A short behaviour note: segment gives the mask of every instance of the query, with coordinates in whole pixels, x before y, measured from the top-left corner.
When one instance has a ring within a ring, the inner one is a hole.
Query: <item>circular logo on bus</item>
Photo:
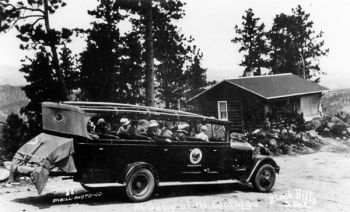
[[[190,162],[193,164],[197,164],[201,161],[202,157],[202,153],[200,149],[196,148],[194,149],[192,149],[190,155]]]

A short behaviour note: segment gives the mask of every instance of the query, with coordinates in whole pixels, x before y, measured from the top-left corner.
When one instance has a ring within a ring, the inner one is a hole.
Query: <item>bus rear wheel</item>
[[[135,170],[131,173],[129,178],[127,180],[125,190],[127,196],[131,201],[136,202],[140,202],[148,200],[152,195],[155,187],[155,178],[152,172],[148,169],[144,168],[140,168]]]

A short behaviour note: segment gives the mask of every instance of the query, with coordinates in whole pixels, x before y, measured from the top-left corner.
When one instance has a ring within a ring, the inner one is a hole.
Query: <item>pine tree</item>
[[[141,37],[139,33],[133,31],[122,37],[123,44],[123,48],[121,51],[122,57],[120,57],[120,74],[118,78],[117,94],[119,101],[132,104],[145,104],[146,97],[145,96],[145,92],[144,81],[145,83],[144,61],[142,55],[143,49],[142,51]]]
[[[155,92],[154,88],[155,84],[154,79],[154,51],[153,24],[154,20],[153,15],[153,3],[166,4],[168,0],[158,0],[154,1],[150,0],[119,0],[115,2],[114,10],[120,8],[125,9],[134,14],[140,15],[141,22],[137,23],[137,26],[141,24],[143,29],[144,43],[144,47],[145,53],[144,51],[145,69],[145,80],[144,84],[145,90],[145,97],[146,95],[145,104],[148,106],[154,106],[155,100]],[[139,22],[134,19],[134,23]]]
[[[182,34],[175,21],[182,19],[185,14],[183,10],[184,4],[180,1],[169,1],[164,5],[160,4],[154,8],[153,12],[154,21],[153,25],[154,29],[154,40],[155,58],[157,62],[155,66],[156,85],[157,97],[164,103],[166,108],[178,108],[178,102],[182,99],[185,88],[185,77],[184,73],[186,66],[186,62],[190,60],[191,48],[190,44],[193,39],[189,38]]]
[[[203,57],[203,53],[198,49],[197,51],[196,46],[193,51],[193,58],[185,73],[186,85],[185,98],[187,102],[191,97],[192,97],[204,90],[206,86],[210,83],[207,82],[206,72],[207,70],[203,68],[201,62]]]
[[[184,85],[185,77],[184,79],[185,63],[189,58],[190,48],[189,44],[192,39],[184,36],[176,25],[176,21],[181,19],[184,15],[183,4],[180,0],[154,0],[152,6],[152,15],[153,19],[152,24],[153,34],[152,32],[155,64],[154,66],[155,76],[151,81],[155,81],[155,90],[156,96],[160,101],[160,103],[164,103],[167,108],[177,108],[178,102],[181,98],[185,89]],[[139,33],[139,40],[142,46],[141,53],[142,58],[146,65],[145,68],[145,90],[147,95],[149,75],[147,75],[149,67],[147,65],[150,59],[148,49],[149,41],[149,37],[147,37],[147,24],[149,20],[144,17],[147,10],[142,3],[134,5],[129,2],[139,2],[136,0],[126,1],[126,5],[122,5],[123,8],[129,8],[129,11],[134,15],[130,18],[133,28],[132,33]],[[148,99],[146,94],[146,105]]]
[[[53,0],[55,1],[43,0],[39,1],[33,0],[19,0],[16,4],[12,4],[9,0],[2,0],[0,3],[2,10],[2,18],[0,24],[0,32],[5,32],[14,27],[21,33],[17,36],[24,42],[26,42],[30,39],[40,42],[42,46],[47,46],[50,50],[52,61],[52,65],[60,86],[56,92],[60,94],[60,99],[64,100],[68,98],[69,91],[67,89],[62,70],[59,65],[58,51],[57,48],[60,40],[58,36],[61,32],[52,29],[50,25],[50,16],[55,13],[57,9],[66,5],[66,3],[61,0]],[[35,33],[41,37],[35,38],[31,35]],[[22,49],[26,49],[27,45],[22,45]],[[23,33],[27,34],[26,36],[22,36]]]
[[[24,139],[25,135],[26,127],[23,121],[24,120],[20,118],[18,114],[13,113],[9,115],[8,116],[6,120],[6,124],[4,125],[1,143],[2,148],[4,148],[6,156],[11,159],[14,154],[25,141]]]
[[[300,5],[293,9],[292,10],[292,15],[280,14],[275,17],[272,29],[269,33],[269,37],[271,41],[271,72],[275,74],[278,73],[293,73],[307,79],[310,79],[315,81],[319,81],[320,77],[323,73],[320,69],[319,64],[319,58],[328,54],[329,49],[324,49],[324,42],[322,39],[323,31],[316,33],[313,27],[313,23],[310,19],[310,14],[305,12]]]
[[[92,23],[92,29],[84,31],[87,35],[87,47],[85,51],[81,53],[81,87],[86,94],[86,98],[95,101],[108,101],[134,103],[139,103],[144,100],[141,94],[141,87],[144,74],[141,53],[140,36],[136,33],[132,32],[124,36],[120,35],[118,24],[126,17],[120,14],[120,8],[115,6],[116,1],[108,0],[102,0],[95,10],[89,12],[89,14],[95,17],[96,21]]]
[[[60,66],[62,70],[67,89],[68,89],[70,95],[72,95],[74,89],[78,89],[79,87],[79,81],[80,73],[78,70],[77,63],[77,56],[73,54],[71,50],[64,45],[64,46],[59,53],[60,59]]]
[[[25,79],[31,84],[25,85],[23,89],[30,101],[21,111],[27,114],[32,112],[36,113],[39,119],[41,112],[41,103],[44,101],[61,101],[61,96],[57,91],[60,86],[57,78],[54,72],[51,62],[50,57],[50,53],[46,52],[44,48],[40,48],[42,49],[36,54],[34,58],[27,58],[25,63],[21,66],[23,67],[19,70],[25,74]]]
[[[259,23],[260,18],[256,18],[254,13],[252,9],[247,9],[245,16],[242,17],[243,20],[241,28],[236,25],[235,28],[236,35],[231,41],[231,42],[240,44],[239,52],[245,53],[244,58],[239,65],[245,67],[244,71],[243,76],[246,76],[248,72],[252,72],[256,75],[261,75],[261,69],[267,67],[267,56],[269,49],[267,43],[266,34],[264,30],[265,26],[263,23]]]

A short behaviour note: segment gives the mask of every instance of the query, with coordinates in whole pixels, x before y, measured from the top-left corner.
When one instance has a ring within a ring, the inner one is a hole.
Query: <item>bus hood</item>
[[[75,173],[77,172],[72,155],[74,151],[73,139],[56,136],[44,133],[41,133],[29,141],[20,148],[16,153],[12,161],[9,179],[10,182],[15,180],[16,177],[20,175],[30,176],[31,179],[37,190],[40,195],[48,179],[50,169],[57,167],[61,170],[66,173]]]

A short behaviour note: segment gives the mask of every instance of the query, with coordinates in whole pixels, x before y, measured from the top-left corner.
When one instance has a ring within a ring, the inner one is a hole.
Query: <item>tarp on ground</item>
[[[40,194],[47,183],[49,172],[51,168],[56,167],[63,171],[67,173],[77,173],[73,158],[74,151],[73,138],[68,138],[56,136],[44,133],[42,133],[32,139],[22,146],[16,153],[14,157],[12,162],[10,174],[9,181],[15,181],[16,176],[23,175],[31,176],[30,177],[38,192]]]

